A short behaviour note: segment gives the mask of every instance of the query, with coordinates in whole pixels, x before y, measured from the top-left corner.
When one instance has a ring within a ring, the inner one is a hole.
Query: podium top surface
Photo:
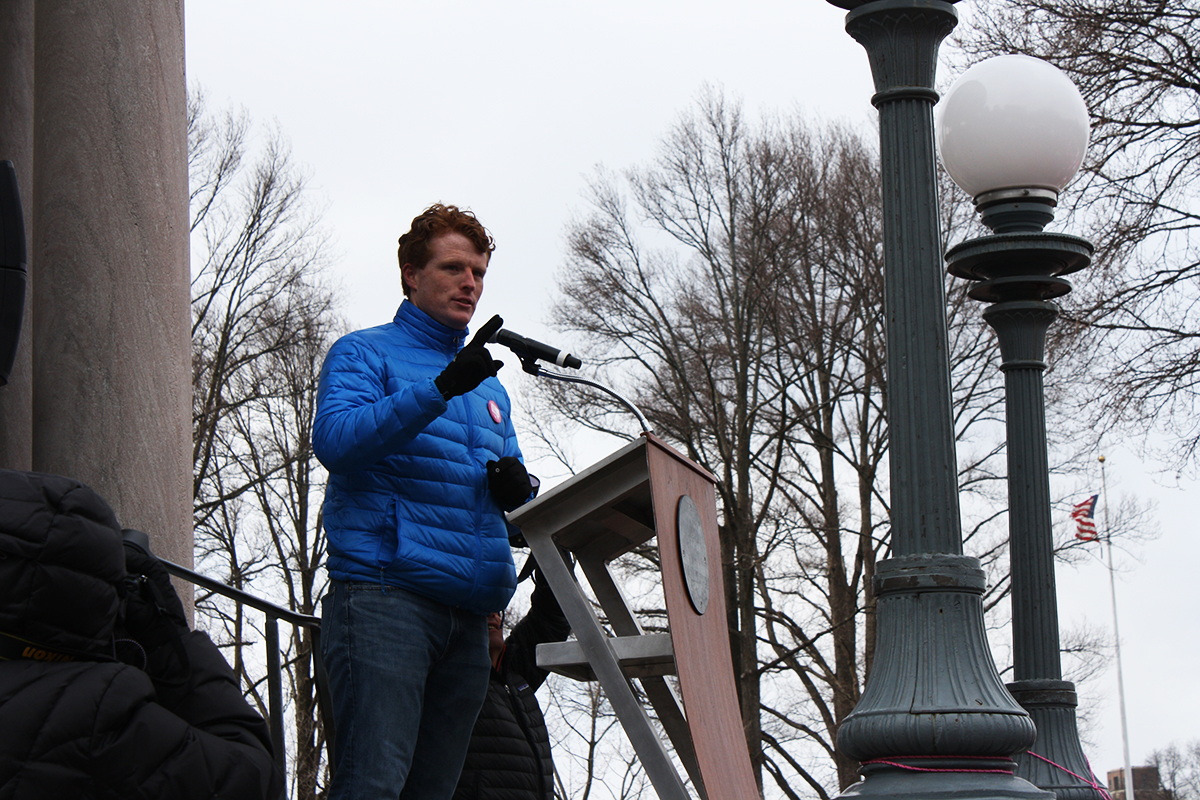
[[[591,550],[593,554],[610,560],[655,536],[651,481],[661,477],[651,475],[647,455],[647,448],[655,448],[671,456],[670,462],[680,469],[686,469],[715,484],[716,477],[651,434],[645,434],[509,514],[508,519],[528,536],[551,535],[559,545],[573,551]]]

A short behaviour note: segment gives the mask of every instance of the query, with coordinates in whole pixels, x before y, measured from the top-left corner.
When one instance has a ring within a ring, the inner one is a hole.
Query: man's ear
[[[412,292],[413,284],[410,278],[420,271],[410,263],[401,266],[402,289],[405,296],[407,296]]]

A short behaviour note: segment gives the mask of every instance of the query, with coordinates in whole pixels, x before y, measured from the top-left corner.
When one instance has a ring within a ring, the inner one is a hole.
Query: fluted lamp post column
[[[867,51],[874,78],[880,125],[885,267],[884,308],[886,320],[890,444],[891,558],[879,563],[874,583],[877,617],[875,656],[862,698],[840,727],[837,739],[840,751],[859,761],[863,780],[845,789],[842,798],[876,798],[1053,800],[1052,795],[1015,776],[1013,756],[1026,750],[1036,738],[1032,720],[1005,688],[992,660],[984,628],[982,597],[986,582],[978,560],[963,554],[951,396],[943,266],[936,186],[932,107],[939,97],[933,88],[938,46],[958,21],[953,3],[940,0],[829,0],[847,10],[846,29]]]
[[[957,244],[945,256],[950,274],[975,282],[968,292],[973,299],[991,304],[982,314],[997,333],[1005,378],[1014,681],[1007,687],[1036,723],[1038,739],[1028,753],[1018,757],[1017,774],[1064,800],[1094,800],[1096,795],[1077,734],[1075,685],[1062,679],[1053,553],[1043,376],[1046,331],[1059,312],[1052,300],[1072,290],[1064,276],[1088,266],[1093,247],[1082,238],[1042,230],[1052,220],[1058,194],[1076,173],[1086,153],[1089,131],[1087,111],[1077,89],[1061,71],[1044,61],[1020,54],[990,58],[971,67],[953,84],[938,108],[937,142],[942,161],[953,180],[973,198],[983,221],[994,233]]]

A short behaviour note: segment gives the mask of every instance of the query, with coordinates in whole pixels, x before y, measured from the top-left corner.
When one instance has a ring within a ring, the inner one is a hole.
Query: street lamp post
[[[1051,299],[1065,295],[1072,287],[1063,277],[1088,266],[1093,245],[1079,237],[1045,232],[1060,192],[1078,170],[1088,146],[1088,114],[1078,90],[1063,73],[1045,61],[1015,54],[989,59],[969,68],[948,91],[939,108],[938,143],[943,162],[954,181],[975,199],[976,206],[993,235],[968,240],[948,250],[945,257],[951,275],[975,281],[968,296],[991,304],[982,315],[997,333],[1005,376],[1014,680],[1007,688],[1035,721],[1038,738],[1028,754],[1019,757],[1017,774],[1064,800],[1093,800],[1095,791],[1077,734],[1075,685],[1062,679],[1053,554],[1043,377],[1045,334],[1059,311]]]
[[[1052,800],[1053,796],[1015,775],[1013,757],[1033,744],[1036,734],[1031,718],[1005,689],[992,660],[984,629],[982,599],[986,581],[977,559],[963,555],[961,536],[935,168],[932,109],[939,96],[933,88],[938,46],[958,21],[953,3],[940,0],[829,0],[848,11],[845,28],[867,50],[877,91],[871,101],[879,110],[883,184],[886,328],[888,355],[892,557],[878,564],[874,585],[877,614],[876,656],[861,701],[838,729],[838,748],[860,762],[863,780],[846,789],[841,797],[1000,798],[1011,800]]]

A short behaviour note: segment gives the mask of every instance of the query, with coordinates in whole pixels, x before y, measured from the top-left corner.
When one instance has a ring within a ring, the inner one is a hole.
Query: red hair
[[[433,238],[446,233],[458,233],[466,237],[476,248],[478,253],[485,255],[489,258],[495,247],[492,237],[471,211],[460,209],[456,206],[435,203],[412,220],[410,230],[399,237],[397,254],[400,267],[409,264],[418,269],[423,269],[429,260],[428,245]],[[402,290],[405,296],[409,296],[409,287],[405,283]]]

